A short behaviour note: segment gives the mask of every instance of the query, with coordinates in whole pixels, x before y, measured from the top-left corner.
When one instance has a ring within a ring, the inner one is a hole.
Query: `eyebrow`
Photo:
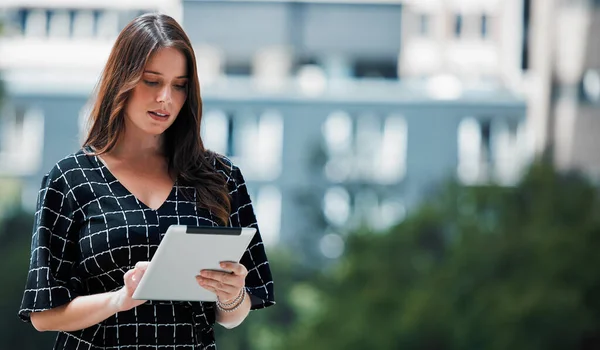
[[[155,71],[145,70],[144,73],[148,73],[156,75],[161,75],[162,77],[162,74],[158,72]],[[179,76],[175,78],[180,79],[188,78],[188,76],[186,75],[182,75],[184,76]]]

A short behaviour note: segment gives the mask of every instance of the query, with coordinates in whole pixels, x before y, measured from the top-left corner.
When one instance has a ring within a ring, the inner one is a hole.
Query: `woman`
[[[171,224],[258,227],[242,174],[228,159],[205,149],[200,137],[201,103],[194,53],[188,38],[176,21],[166,15],[148,14],[136,18],[123,29],[115,43],[100,81],[91,117],[91,128],[82,149],[58,162],[43,179],[39,195],[33,235],[30,268],[19,316],[40,331],[59,331],[54,349],[138,348],[216,348],[212,326],[217,322],[229,328],[239,325],[250,311],[274,304],[272,277],[260,235],[258,231],[239,263],[224,263],[223,267],[232,274],[203,271],[196,277],[200,288],[206,288],[217,294],[218,303],[138,301],[131,298],[135,288],[167,229]]]

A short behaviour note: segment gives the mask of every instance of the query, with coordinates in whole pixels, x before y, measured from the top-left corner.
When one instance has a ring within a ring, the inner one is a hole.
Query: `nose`
[[[167,85],[160,89],[159,93],[157,97],[157,102],[162,103],[170,103],[172,95],[171,88],[169,85]]]

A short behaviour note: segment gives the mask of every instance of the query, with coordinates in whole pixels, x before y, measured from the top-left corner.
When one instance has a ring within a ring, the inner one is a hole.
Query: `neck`
[[[112,154],[122,159],[138,159],[138,160],[157,157],[157,156],[164,157],[163,143],[164,135],[149,135],[137,130],[137,129],[125,127],[124,131],[121,135],[114,148],[109,152]]]

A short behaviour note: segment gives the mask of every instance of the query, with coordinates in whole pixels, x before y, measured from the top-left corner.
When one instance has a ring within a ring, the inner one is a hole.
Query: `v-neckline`
[[[98,165],[105,169],[105,173],[111,178],[111,181],[118,183],[123,190],[129,195],[133,197],[138,203],[146,209],[157,212],[166,204],[171,197],[178,184],[177,177],[175,180],[167,196],[161,203],[157,208],[153,208],[148,205],[126,187],[111,171],[109,167],[103,159],[94,153],[94,157]],[[91,151],[94,152],[93,148],[89,147]]]

